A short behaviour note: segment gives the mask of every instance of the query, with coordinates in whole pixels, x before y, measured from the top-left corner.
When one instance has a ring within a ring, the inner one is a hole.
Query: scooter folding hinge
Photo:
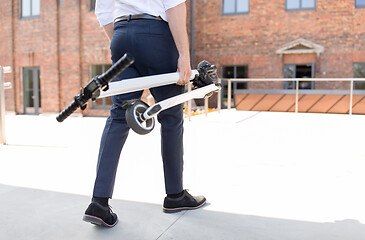
[[[104,91],[107,91],[109,88],[109,84],[106,84],[105,86],[101,88],[103,92]]]
[[[121,108],[122,106],[122,109],[126,110],[127,108],[135,104],[138,99],[133,99],[131,100],[127,100],[123,101]]]
[[[85,110],[87,106],[87,104],[80,106],[80,108],[81,110]]]

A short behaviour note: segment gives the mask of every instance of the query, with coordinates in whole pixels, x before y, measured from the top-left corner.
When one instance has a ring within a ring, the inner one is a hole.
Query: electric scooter
[[[83,110],[87,107],[87,103],[91,98],[94,102],[97,99],[146,89],[154,87],[177,83],[179,76],[179,72],[127,79],[121,81],[111,82],[114,78],[128,67],[134,62],[134,58],[130,54],[126,54],[104,73],[93,78],[87,83],[85,87],[80,89],[80,93],[74,97],[74,101],[59,114],[56,118],[58,122],[62,122],[75,111],[79,108]],[[194,90],[166,99],[151,106],[138,99],[129,100],[124,102],[122,106],[126,111],[126,121],[129,127],[137,133],[143,135],[152,131],[155,125],[154,117],[160,112],[164,110],[192,99],[209,97],[215,92],[221,90],[221,84],[217,83],[217,68],[206,61],[201,61],[196,70],[192,70],[192,74],[190,80],[194,87]]]

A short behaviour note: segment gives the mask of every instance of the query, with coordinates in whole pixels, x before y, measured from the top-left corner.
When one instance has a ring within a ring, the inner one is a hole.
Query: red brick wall
[[[2,1],[0,11],[0,66],[12,66],[12,14],[12,1]],[[5,89],[6,109],[8,111],[14,111],[15,106],[14,103],[14,89]],[[13,81],[12,83],[13,76],[12,72],[11,74],[5,74],[5,81],[10,82],[14,85]]]
[[[96,64],[111,64],[111,58],[109,46],[110,44],[103,30],[100,26],[98,21],[95,16],[94,12],[90,12],[89,1],[83,0],[82,9],[83,14],[82,17],[82,56],[82,80],[84,85],[90,80],[91,74],[91,65]],[[103,110],[91,109],[91,105],[83,112],[87,115],[107,115],[109,112],[109,110]]]
[[[81,43],[80,32],[81,27],[80,24],[80,11],[78,1],[64,1],[63,6],[61,6],[59,14],[60,18],[59,22],[60,30],[60,65],[60,105],[62,109],[69,104],[73,99],[73,95],[78,92],[78,89],[83,86],[81,82],[80,53],[80,47]]]
[[[43,1],[41,9],[40,17],[27,19],[20,19],[20,1],[14,1],[14,7],[13,11],[14,30],[13,34],[14,40],[14,57],[15,65],[13,68],[15,76],[16,106],[16,110],[19,114],[23,112],[23,94],[22,71],[23,67],[40,66],[40,82],[43,112],[51,112],[58,109],[58,90],[57,52],[57,31],[56,27],[57,23],[56,4],[50,1]]]
[[[1,7],[0,12],[1,29],[0,42],[0,65],[12,66],[14,76],[10,74],[6,75],[6,81],[11,81],[13,85],[13,90],[6,90],[6,110],[23,114],[23,94],[22,67],[40,66],[42,112],[57,112],[71,102],[74,95],[78,93],[81,86],[85,84],[90,78],[90,64],[110,64],[109,43],[97,21],[94,13],[89,11],[89,0],[71,1],[57,1],[45,0],[41,1],[41,11],[39,17],[24,19],[20,18],[20,1],[14,1],[0,0]],[[105,115],[108,111],[97,110],[97,114]],[[14,25],[14,31],[12,31],[12,20]],[[16,64],[13,66],[13,59]]]
[[[281,0],[266,1],[262,0],[250,1],[250,14],[232,15],[222,16],[222,0],[195,0],[195,58],[195,62],[205,59],[210,60],[218,66],[229,65],[249,65],[249,78],[282,78],[284,59],[275,53],[278,48],[287,43],[300,37],[324,46],[325,50],[316,61],[316,77],[330,77],[334,78],[353,77],[353,62],[365,62],[365,8],[355,8],[354,0],[334,1],[317,0],[316,10],[308,11],[285,11],[285,1]]]

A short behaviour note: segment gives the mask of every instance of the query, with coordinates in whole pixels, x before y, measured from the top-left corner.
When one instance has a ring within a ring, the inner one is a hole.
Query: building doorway
[[[315,64],[297,64],[299,65],[293,64],[286,64],[284,67],[284,78],[314,78],[315,68]],[[312,81],[299,81],[299,89],[314,89],[314,82]],[[287,89],[296,89],[296,81],[288,81],[284,82],[284,88]]]
[[[41,102],[40,81],[40,71],[39,67],[24,67],[23,70],[23,93],[24,113],[27,114],[39,114],[41,111]]]

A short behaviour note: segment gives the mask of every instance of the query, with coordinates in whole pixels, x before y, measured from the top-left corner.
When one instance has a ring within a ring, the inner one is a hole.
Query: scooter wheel
[[[143,135],[147,134],[152,131],[155,125],[155,121],[154,118],[146,119],[148,120],[143,120],[142,114],[150,107],[145,103],[143,101],[137,100],[132,105],[127,108],[126,113],[126,121],[129,127],[134,131],[139,134]]]

